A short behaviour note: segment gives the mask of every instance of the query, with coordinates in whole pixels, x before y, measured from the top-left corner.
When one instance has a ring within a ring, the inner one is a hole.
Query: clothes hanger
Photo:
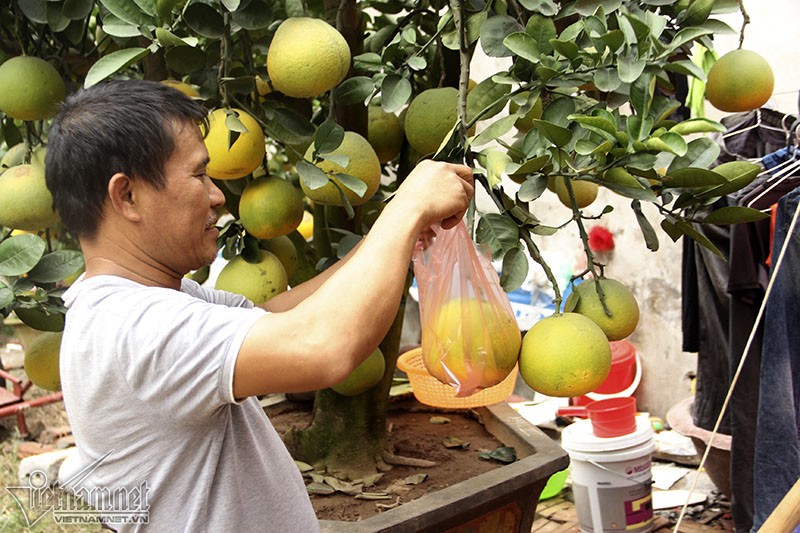
[[[756,108],[756,122],[749,126],[743,128],[730,131],[722,135],[722,139],[726,139],[753,129],[760,128],[775,131],[786,132],[788,128],[784,127],[780,128],[763,123],[762,118],[761,108]],[[787,118],[792,116],[788,114],[784,114],[781,120],[782,125]]]
[[[789,139],[793,139],[793,144],[786,146],[791,152],[793,156],[786,161],[768,170],[771,175],[749,194],[750,197],[745,201],[745,206],[763,210],[768,210],[774,201],[771,197],[765,198],[770,192],[774,191],[780,195],[780,196],[800,185],[800,175],[796,173],[800,166],[800,157],[798,157],[798,135],[800,132],[800,120],[796,120],[790,129],[790,135]],[[780,167],[781,167],[777,172],[773,172]],[[788,188],[784,192],[783,188]]]

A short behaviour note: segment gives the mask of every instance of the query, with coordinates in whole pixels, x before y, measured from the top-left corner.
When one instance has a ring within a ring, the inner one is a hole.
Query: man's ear
[[[141,214],[139,211],[139,207],[136,202],[135,187],[135,182],[127,175],[123,173],[116,173],[110,179],[108,185],[108,195],[113,210],[128,221],[137,222],[141,219]]]

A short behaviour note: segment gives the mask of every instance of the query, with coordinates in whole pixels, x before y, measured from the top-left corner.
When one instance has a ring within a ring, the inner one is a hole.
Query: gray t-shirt
[[[60,485],[75,492],[96,508],[109,526],[119,531],[159,531],[314,532],[320,529],[298,468],[255,398],[236,401],[232,391],[233,368],[241,345],[250,327],[265,313],[243,297],[205,288],[185,279],[180,291],[149,287],[116,276],[98,276],[76,282],[63,296],[68,310],[61,351],[61,376],[65,405],[79,452],[61,466]],[[132,523],[136,518],[149,520],[145,526]]]

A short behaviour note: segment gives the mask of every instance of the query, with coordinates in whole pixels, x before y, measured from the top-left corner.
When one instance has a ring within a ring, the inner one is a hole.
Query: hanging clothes
[[[720,259],[692,241],[684,240],[683,277],[683,351],[697,351],[697,393],[695,397],[693,417],[696,426],[710,430],[714,427],[735,372],[738,367],[761,304],[768,279],[767,259],[771,247],[769,220],[729,226],[699,225],[695,228],[704,233],[723,253],[725,260]],[[721,423],[719,432],[731,435],[731,510],[736,532],[747,532],[752,528],[754,512],[754,468],[756,431],[754,423],[758,414],[762,331],[759,327]],[[726,116],[721,120],[728,130],[716,138],[722,150],[715,165],[734,160],[759,159],[770,168],[778,166],[794,153],[781,153],[787,146],[794,117],[767,109]],[[757,181],[765,182],[770,176],[765,173],[743,190],[722,199],[714,206],[742,205],[747,193],[758,194]]]
[[[800,187],[781,198],[778,204],[772,248],[774,284],[765,309],[755,454],[754,484],[755,509],[753,532],[758,529],[800,477],[800,329],[797,325],[800,308],[800,225],[796,224],[790,233],[790,226],[800,207]],[[775,264],[780,251],[786,248],[780,269],[775,272]],[[795,531],[800,532],[800,526]]]

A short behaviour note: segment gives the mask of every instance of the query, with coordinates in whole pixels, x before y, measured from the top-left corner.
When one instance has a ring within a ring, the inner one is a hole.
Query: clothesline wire
[[[736,370],[705,449],[683,506],[676,522],[673,533],[678,533],[680,525],[690,503],[692,494],[696,488],[700,472],[704,466],[712,447],[713,439],[717,434],[734,389],[742,370],[759,325],[762,319],[766,305],[784,258],[785,252],[789,248],[790,238],[793,233],[800,211],[800,203],[798,203],[784,241],[768,283],[765,293],[742,355]]]

